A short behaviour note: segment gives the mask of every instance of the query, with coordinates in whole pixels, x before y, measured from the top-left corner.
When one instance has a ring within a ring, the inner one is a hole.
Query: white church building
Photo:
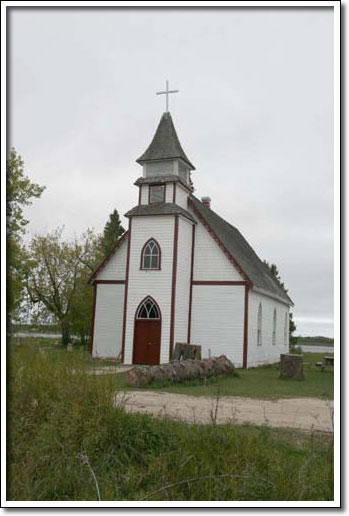
[[[210,198],[195,198],[191,174],[195,168],[182,149],[169,111],[163,114],[150,146],[137,161],[142,168],[142,175],[134,182],[139,191],[138,204],[125,214],[130,226],[89,280],[95,291],[92,330],[92,357],[119,358],[123,364],[154,364],[165,363],[172,359],[176,342],[201,345],[202,357],[225,355],[238,367],[250,367],[278,361],[281,354],[289,351],[289,308],[293,303],[239,231],[210,208]]]

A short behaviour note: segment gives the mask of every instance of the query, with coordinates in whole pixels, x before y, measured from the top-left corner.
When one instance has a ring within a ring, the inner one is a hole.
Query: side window
[[[154,203],[163,203],[165,200],[165,185],[150,185],[149,188],[149,204]]]
[[[272,340],[272,344],[275,345],[276,345],[276,327],[277,319],[276,308],[274,308],[273,319],[273,327]]]
[[[141,269],[150,270],[160,270],[160,260],[161,254],[160,247],[154,239],[150,239],[143,248],[141,258]]]
[[[288,340],[288,315],[286,311],[285,316],[284,333],[284,345],[287,346]]]
[[[260,346],[262,345],[262,305],[260,302],[258,310],[258,317],[257,334],[257,345]]]

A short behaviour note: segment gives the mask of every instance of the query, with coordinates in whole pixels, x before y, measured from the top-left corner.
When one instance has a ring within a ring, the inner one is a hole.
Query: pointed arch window
[[[272,344],[275,345],[276,345],[276,327],[277,319],[276,308],[274,308],[273,317],[273,327],[272,340]]]
[[[148,270],[159,270],[160,268],[161,254],[161,250],[159,245],[154,238],[148,240],[144,246],[142,251],[141,258],[141,269]]]
[[[150,297],[145,298],[138,308],[136,315],[136,319],[160,319],[160,311],[157,305],[154,300]]]
[[[285,315],[284,332],[284,345],[287,346],[288,340],[288,315],[286,311]]]
[[[257,333],[257,345],[260,346],[262,345],[262,305],[260,302],[258,310],[258,316]]]

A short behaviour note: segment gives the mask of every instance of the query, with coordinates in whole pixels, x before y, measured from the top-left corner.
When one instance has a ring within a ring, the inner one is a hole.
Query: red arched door
[[[154,300],[150,297],[146,297],[139,306],[136,312],[134,336],[133,357],[133,363],[137,364],[156,365],[160,363],[161,324],[161,314],[158,306]]]

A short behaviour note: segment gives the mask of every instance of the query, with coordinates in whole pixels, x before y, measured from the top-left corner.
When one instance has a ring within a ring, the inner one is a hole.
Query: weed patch
[[[77,353],[54,354],[48,351],[36,351],[27,346],[19,346],[9,352],[8,375],[8,500],[15,500],[168,500],[333,500],[333,473],[332,436],[321,434],[272,429],[267,426],[190,425],[140,414],[127,414],[120,405],[114,408],[115,388],[115,375],[87,375],[88,366]]]

